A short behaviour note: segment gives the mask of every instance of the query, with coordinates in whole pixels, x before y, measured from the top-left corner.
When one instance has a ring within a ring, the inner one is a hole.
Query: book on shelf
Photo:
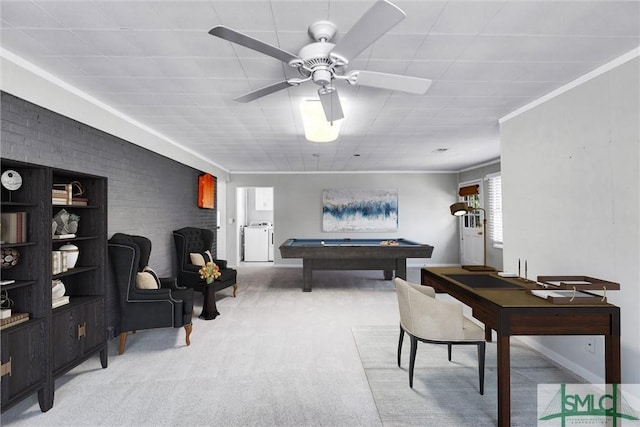
[[[23,243],[27,241],[27,230],[28,226],[27,221],[27,212],[4,212],[0,214],[1,229],[0,233],[1,235],[0,239],[4,241],[5,244],[16,243]]]
[[[53,184],[52,193],[52,197],[56,199],[61,198],[65,198],[65,204],[71,204],[73,196],[73,184],[68,183],[66,184]],[[60,192],[64,190],[64,193]],[[57,203],[52,203],[55,204]]]
[[[87,206],[88,204],[88,198],[82,197],[78,197],[74,196],[72,199],[71,205],[83,206]]]
[[[0,330],[25,322],[29,320],[29,313],[16,313],[5,319],[0,319]]]
[[[57,197],[52,197],[52,205],[67,205],[67,200],[65,196],[65,198]]]
[[[70,299],[68,298],[70,297],[65,295],[63,296],[52,300],[52,308],[55,308],[68,304]]]
[[[11,279],[2,279],[4,280],[0,280],[0,286],[5,285],[7,285],[15,283],[15,280]]]
[[[84,206],[88,206],[88,198],[80,197],[72,197],[70,202],[67,197],[52,196],[52,205],[67,205]]]
[[[56,275],[68,271],[67,262],[67,258],[63,251],[52,251],[52,275]]]

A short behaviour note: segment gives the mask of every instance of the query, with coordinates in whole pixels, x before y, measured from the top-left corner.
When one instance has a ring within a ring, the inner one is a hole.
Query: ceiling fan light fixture
[[[301,106],[302,112],[303,125],[306,139],[311,142],[320,143],[326,143],[335,141],[339,136],[342,120],[336,120],[331,122],[327,121],[321,102],[316,99],[309,99],[303,101]]]
[[[307,44],[300,49],[297,55],[243,33],[224,26],[216,26],[210,30],[209,34],[277,59],[297,69],[303,79],[290,79],[258,89],[236,98],[240,102],[248,102],[270,94],[311,80],[317,85],[323,87],[331,85],[335,80],[346,80],[349,84],[417,94],[425,94],[431,84],[431,80],[401,75],[361,70],[356,70],[345,76],[347,64],[383,36],[405,18],[406,14],[389,0],[377,0],[335,44],[331,42],[337,30],[336,25],[329,21],[318,21],[311,24],[308,30],[315,42]],[[335,128],[335,123],[344,117],[338,92],[335,90],[318,93],[331,128]]]

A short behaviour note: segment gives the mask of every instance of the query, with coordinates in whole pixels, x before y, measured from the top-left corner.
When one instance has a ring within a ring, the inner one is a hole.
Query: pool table
[[[312,291],[312,270],[383,270],[385,279],[392,280],[394,269],[396,276],[406,279],[407,271],[406,262],[407,258],[430,258],[433,251],[433,246],[402,239],[352,239],[348,238],[340,239],[298,239],[292,238],[287,240],[279,247],[282,258],[303,258],[303,291],[308,292]]]

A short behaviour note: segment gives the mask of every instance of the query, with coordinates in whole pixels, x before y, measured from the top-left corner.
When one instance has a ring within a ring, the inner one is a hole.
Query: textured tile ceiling
[[[453,171],[499,159],[499,118],[639,46],[640,16],[639,1],[394,1],[408,16],[349,64],[349,70],[370,70],[433,79],[431,89],[423,96],[367,87],[354,87],[337,82],[345,113],[340,139],[332,144],[313,144],[304,139],[300,109],[301,100],[316,97],[317,86],[310,82],[275,93],[245,105],[232,100],[239,95],[297,75],[296,71],[275,59],[207,34],[213,26],[222,24],[294,53],[311,41],[307,27],[317,20],[330,20],[338,26],[335,42],[373,5],[373,1],[318,0],[200,1],[110,1],[0,0],[2,47],[184,146],[194,150],[231,172],[306,171]]]

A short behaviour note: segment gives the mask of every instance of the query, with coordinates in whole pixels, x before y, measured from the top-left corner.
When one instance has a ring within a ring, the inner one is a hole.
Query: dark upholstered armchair
[[[120,312],[120,340],[119,355],[124,353],[127,336],[127,332],[147,329],[165,327],[184,327],[186,332],[186,346],[190,345],[190,336],[192,329],[193,297],[193,290],[183,287],[179,287],[175,278],[158,278],[152,270],[147,268],[151,250],[151,242],[146,237],[115,233],[108,242],[108,249],[115,281],[117,287]]]
[[[215,292],[233,286],[233,297],[236,297],[237,283],[237,270],[227,267],[227,261],[213,258],[211,260],[218,265],[221,275],[212,284],[208,285],[205,280],[200,278],[199,272],[200,266],[192,263],[191,254],[203,254],[207,251],[211,251],[213,245],[214,235],[213,230],[191,227],[186,227],[173,231],[174,240],[177,252],[178,262],[178,284],[204,293],[203,313],[199,316],[207,320],[215,318],[219,314],[216,307]]]

